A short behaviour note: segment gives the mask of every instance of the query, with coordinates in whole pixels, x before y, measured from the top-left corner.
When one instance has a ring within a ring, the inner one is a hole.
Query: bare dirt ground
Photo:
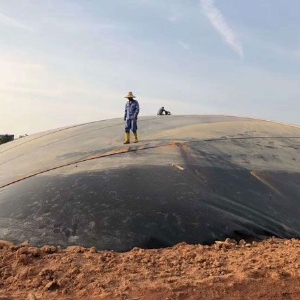
[[[5,241],[0,241],[0,300],[19,299],[33,300],[64,299],[129,299],[133,300],[144,299],[155,300],[188,299],[192,300],[199,299],[233,299],[300,299],[300,240],[282,240],[273,238],[259,243],[255,242],[248,244],[242,240],[238,244],[234,241],[228,239],[224,242],[218,242],[210,246],[180,244],[171,248],[152,250],[145,250],[136,248],[126,253],[118,253],[111,251],[103,251],[99,252],[94,248],[84,248],[75,246],[64,249],[53,246],[45,246],[41,248],[31,247],[25,243],[20,245],[14,245]]]

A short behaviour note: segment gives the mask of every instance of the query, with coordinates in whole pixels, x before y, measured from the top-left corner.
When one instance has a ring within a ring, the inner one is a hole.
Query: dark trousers
[[[130,132],[131,129],[134,133],[135,132],[137,131],[137,120],[135,119],[127,119],[125,125],[125,132],[128,133]]]

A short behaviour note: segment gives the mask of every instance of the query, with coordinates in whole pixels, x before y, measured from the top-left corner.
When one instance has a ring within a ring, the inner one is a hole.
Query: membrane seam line
[[[249,173],[259,181],[268,187],[278,195],[284,198],[284,195],[271,184],[266,180],[263,178],[258,174],[257,175],[257,171],[252,171]]]
[[[151,149],[155,148],[164,147],[174,144],[175,143],[168,143],[168,144],[152,146],[144,147],[145,148],[131,149],[125,149],[121,151],[113,153],[106,153],[99,155],[91,157],[90,157],[76,161],[71,162],[58,166],[54,167],[41,171],[31,174],[8,183],[1,186],[0,185],[0,189],[9,186],[13,184],[24,180],[44,173],[58,169],[72,165],[79,163],[88,161],[107,157],[131,152],[135,152],[143,150]]]
[[[197,142],[201,142],[229,140],[236,140],[255,139],[281,139],[287,138],[290,139],[296,139],[300,138],[300,136],[293,137],[289,136],[280,137],[260,136],[255,136],[253,137],[234,137],[218,138],[214,138],[201,140],[195,141],[189,141],[192,143]],[[1,152],[0,153],[1,154],[10,150],[16,148],[32,141],[34,141],[45,136],[59,132],[67,129],[77,127],[82,125],[78,125],[76,126],[67,128],[51,133],[48,134],[31,140],[24,143],[11,148],[3,151]],[[50,143],[38,148],[39,149],[46,147],[52,144],[60,141],[61,140],[54,142]],[[115,125],[110,125],[112,126],[101,127],[100,129],[106,128],[108,127],[117,126]],[[76,136],[78,136],[79,135],[75,135],[68,137],[69,138]],[[91,131],[86,131],[88,132],[95,131],[97,130],[89,130]],[[18,157],[22,156],[21,154],[20,156],[16,156]],[[66,140],[66,138],[62,139],[65,140]],[[4,165],[2,164],[0,164],[0,165]]]
[[[134,149],[128,149],[120,152],[112,153],[108,153],[93,157],[91,157],[73,162],[72,162],[55,167],[32,174],[13,181],[4,185],[0,186],[0,189],[10,185],[21,181],[47,172],[61,168],[75,164],[91,160],[96,159],[102,158],[114,155],[126,153],[131,152],[137,152],[137,151],[163,147],[174,144],[174,141],[173,143],[169,142],[169,143],[162,145],[153,146],[149,146],[144,148]],[[287,138],[292,139],[296,139],[300,138],[300,137],[266,137],[260,136],[258,137],[238,137],[236,138],[232,137],[211,139],[207,139],[195,141],[189,141],[189,143],[201,142],[220,141],[246,139],[253,139],[257,138],[261,139],[266,138],[280,139]],[[175,144],[181,143],[183,142],[175,142]]]

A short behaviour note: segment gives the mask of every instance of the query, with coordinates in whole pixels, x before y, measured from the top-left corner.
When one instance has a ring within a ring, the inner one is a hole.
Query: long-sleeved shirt
[[[136,119],[139,113],[139,105],[138,101],[133,99],[134,100],[128,101],[126,102],[125,109],[125,113],[124,118],[127,119]]]

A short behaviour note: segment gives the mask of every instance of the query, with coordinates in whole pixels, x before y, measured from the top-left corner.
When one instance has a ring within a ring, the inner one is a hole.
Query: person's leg
[[[137,120],[135,119],[133,120],[132,121],[132,126],[131,128],[133,132],[134,138],[134,143],[137,143],[138,142],[137,129]]]
[[[130,136],[131,120],[129,119],[127,119],[125,125],[125,139],[124,144],[129,144],[130,142]]]

